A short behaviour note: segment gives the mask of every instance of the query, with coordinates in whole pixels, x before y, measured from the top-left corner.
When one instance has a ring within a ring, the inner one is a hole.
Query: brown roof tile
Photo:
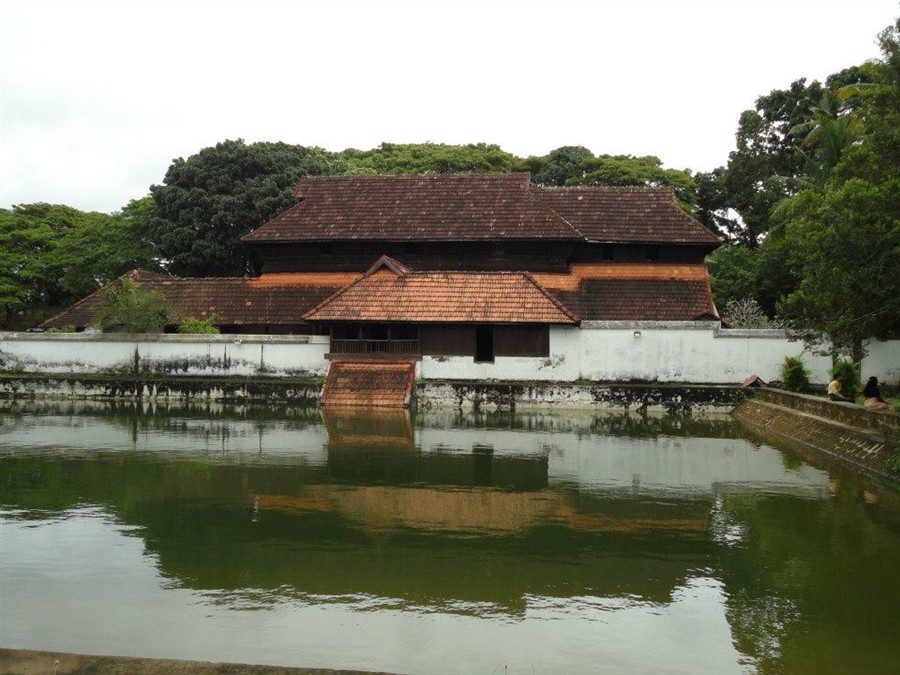
[[[339,240],[445,241],[516,239],[559,239],[576,240],[581,238],[561,217],[538,202],[537,195],[529,186],[529,173],[507,174],[457,174],[317,177],[304,177],[295,192],[300,202],[243,238],[247,242],[273,242]]]
[[[114,283],[126,278],[131,279],[140,288],[152,289],[160,293],[169,311],[171,323],[177,323],[184,318],[216,318],[216,323],[227,325],[293,325],[302,323],[302,315],[360,276],[355,273],[307,273],[271,274],[252,279],[242,278],[179,278],[136,270],[125,275]],[[45,327],[73,325],[80,328],[90,325],[105,305],[102,290],[89,296],[67,310],[44,323]]]
[[[432,323],[505,323],[576,324],[579,319],[542,288],[529,274],[518,272],[409,272],[401,275],[383,266],[371,270],[363,277],[340,291],[303,317],[309,321],[366,321]]]
[[[505,174],[456,174],[369,176],[303,177],[295,193],[300,202],[243,238],[247,243],[340,240],[424,241],[564,239],[600,242],[669,243],[715,247],[722,241],[679,207],[672,188],[583,186],[554,188],[531,187],[528,173]]]
[[[613,264],[573,265],[571,274],[533,274],[534,278],[563,304],[577,312],[583,320],[625,320],[690,321],[718,316],[713,300],[706,266],[702,264],[678,264],[669,265],[652,263],[630,264]]]
[[[678,206],[674,191],[670,188],[585,186],[556,188],[550,187],[534,188],[540,200],[565,219],[589,241],[609,243],[661,243],[717,246],[723,242],[720,238],[707,230],[695,219],[687,214]]]

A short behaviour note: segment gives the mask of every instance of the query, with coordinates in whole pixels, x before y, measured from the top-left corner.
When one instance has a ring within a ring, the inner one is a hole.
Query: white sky
[[[657,155],[667,167],[707,171],[726,163],[741,110],[752,108],[756,97],[804,76],[813,80],[879,55],[875,36],[900,14],[898,0],[618,0],[418,1],[138,0],[98,1],[0,0],[0,206],[43,201],[109,212],[147,194],[150,184],[161,183],[172,158],[186,157],[227,138],[321,146],[332,151],[373,148],[382,142],[494,143],[519,156],[542,155],[561,145],[584,145],[594,153]]]

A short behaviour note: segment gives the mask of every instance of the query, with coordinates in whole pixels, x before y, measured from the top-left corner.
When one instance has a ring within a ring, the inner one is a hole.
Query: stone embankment
[[[366,671],[354,671],[219,663],[180,660],[75,654],[69,653],[6,649],[0,649],[0,675],[223,675],[389,675],[384,673],[370,673]]]
[[[661,412],[676,415],[694,415],[708,412],[727,413],[740,403],[745,393],[737,386],[670,383],[608,383],[600,382],[566,383],[445,380],[417,382],[413,390],[413,406],[423,410],[435,407],[453,407],[465,410],[482,411],[528,409],[596,409],[629,411],[638,413]],[[317,406],[322,385],[322,378],[291,378],[171,376],[132,374],[111,375],[0,373],[0,399],[66,399],[245,403],[258,402],[280,402],[303,406]]]
[[[745,401],[733,411],[733,416],[763,435],[802,450],[812,450],[851,465],[869,474],[895,481],[900,480],[900,475],[888,466],[900,451],[900,414],[893,412],[874,412],[850,403],[833,402],[819,397],[798,394],[770,388],[755,389],[755,396]]]

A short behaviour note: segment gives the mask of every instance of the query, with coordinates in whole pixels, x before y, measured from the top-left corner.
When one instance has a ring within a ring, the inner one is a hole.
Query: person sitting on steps
[[[842,375],[838,375],[828,384],[827,392],[829,400],[835,401],[854,403],[853,399],[845,397],[841,394],[844,379]]]
[[[864,388],[862,393],[865,399],[864,406],[867,410],[883,411],[890,410],[892,406],[882,398],[878,385],[877,377],[871,376],[868,380]]]

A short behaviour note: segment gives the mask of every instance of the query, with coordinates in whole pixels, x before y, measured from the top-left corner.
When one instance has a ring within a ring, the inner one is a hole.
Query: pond
[[[0,414],[0,647],[406,673],[889,673],[900,663],[900,500],[898,494],[833,467],[815,466],[761,442],[727,415],[700,419],[590,413],[464,415],[452,411],[357,415],[278,407],[175,407],[122,403],[5,402]]]

